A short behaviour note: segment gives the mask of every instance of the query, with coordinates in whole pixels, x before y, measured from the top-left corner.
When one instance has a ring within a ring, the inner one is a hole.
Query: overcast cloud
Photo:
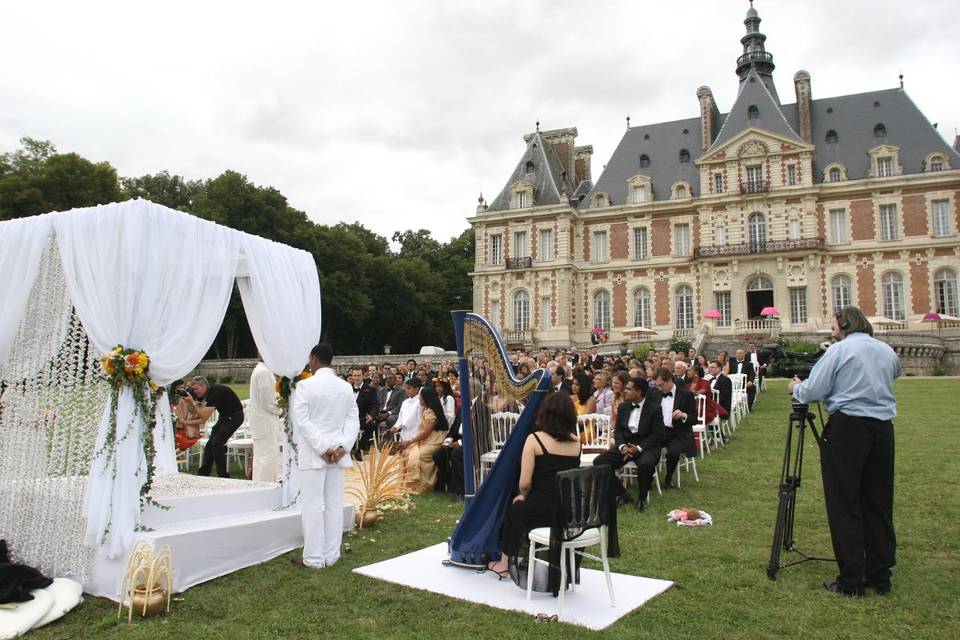
[[[539,118],[544,129],[577,126],[579,144],[594,144],[594,179],[622,137],[628,112],[634,125],[697,116],[696,88],[710,85],[722,111],[730,109],[738,83],[734,72],[748,2],[739,0],[601,1],[453,0],[321,2],[31,2],[3,2],[0,42],[5,67],[0,77],[0,150],[13,150],[22,135],[53,140],[60,150],[111,162],[124,177],[167,170],[192,178],[211,178],[228,169],[239,170],[257,184],[274,186],[317,222],[357,221],[388,237],[395,230],[426,227],[442,242],[464,230],[481,190],[489,201],[499,192],[524,149],[522,138]],[[893,0],[756,0],[777,69],[774,76],[783,102],[793,102],[792,74],[803,67],[811,73],[814,98],[891,88],[902,69],[908,94],[951,143],[960,121],[960,86],[956,81],[960,51],[960,23],[955,0],[908,2]]]

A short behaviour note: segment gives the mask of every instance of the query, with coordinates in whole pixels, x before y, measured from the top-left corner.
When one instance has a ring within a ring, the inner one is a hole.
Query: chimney
[[[811,87],[810,74],[804,70],[799,70],[794,77],[794,81],[800,131],[799,132],[801,138],[808,143],[812,143],[811,102]]]
[[[953,144],[953,148],[959,155],[960,153],[960,134],[956,134],[958,135],[955,135],[955,139]]]
[[[593,152],[592,144],[575,148],[575,180],[574,187],[584,180],[592,182],[591,171],[591,160]]]
[[[702,149],[705,151],[710,147],[716,134],[716,121],[718,112],[713,95],[709,87],[705,86],[701,86],[696,93],[700,106],[701,135],[702,141]]]

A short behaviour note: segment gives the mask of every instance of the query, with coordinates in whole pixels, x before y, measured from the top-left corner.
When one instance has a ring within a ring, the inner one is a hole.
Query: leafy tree
[[[201,193],[204,187],[202,180],[188,181],[178,175],[172,175],[166,169],[156,174],[130,178],[120,178],[120,184],[127,199],[142,198],[167,207],[187,212],[192,210],[195,198]]]

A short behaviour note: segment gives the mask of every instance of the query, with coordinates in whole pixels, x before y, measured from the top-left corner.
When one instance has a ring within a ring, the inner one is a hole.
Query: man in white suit
[[[344,469],[353,465],[349,453],[357,438],[359,430],[359,413],[351,385],[337,376],[330,367],[334,350],[327,344],[319,344],[311,350],[309,362],[314,376],[298,383],[291,397],[291,413],[300,471],[301,505],[304,541],[303,558],[293,562],[314,569],[333,565],[339,559],[343,527]]]
[[[247,413],[253,445],[253,481],[277,482],[279,463],[279,437],[281,429],[280,415],[281,411],[277,404],[278,395],[275,389],[275,376],[260,358],[250,378],[250,400]]]

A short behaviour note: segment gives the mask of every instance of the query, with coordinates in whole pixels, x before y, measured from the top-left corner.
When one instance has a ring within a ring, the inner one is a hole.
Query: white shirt
[[[420,415],[422,410],[419,395],[416,395],[411,398],[405,399],[401,405],[396,424],[399,427],[401,440],[409,440],[416,436],[419,430]]]
[[[645,399],[643,399],[636,408],[632,407],[627,426],[631,433],[636,434],[638,430],[640,417]]]
[[[672,395],[668,398],[664,393],[661,399],[661,407],[664,423],[667,428],[673,428],[673,419],[672,415],[674,410],[674,403],[676,396],[677,389],[675,384],[672,389]]]
[[[754,367],[755,371],[759,371],[760,363],[759,364],[758,354],[755,352],[749,352],[749,358]]]
[[[453,424],[453,421],[455,417],[455,398],[451,395],[440,400],[443,408],[443,412],[447,421],[448,426]]]

